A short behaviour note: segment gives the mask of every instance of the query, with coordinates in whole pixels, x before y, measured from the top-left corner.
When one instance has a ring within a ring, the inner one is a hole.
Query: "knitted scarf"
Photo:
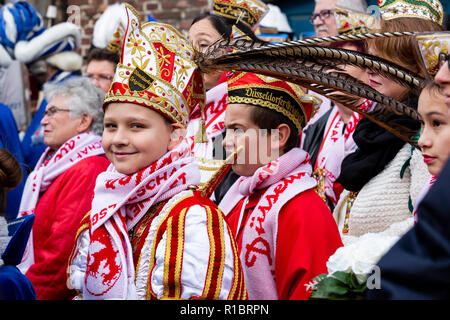
[[[283,205],[300,193],[313,188],[317,185],[316,180],[311,176],[312,172],[309,155],[304,151],[298,148],[294,148],[276,160],[260,168],[250,177],[240,177],[219,204],[219,208],[227,215],[241,199],[245,197],[239,219],[237,230],[239,230],[245,208],[250,195],[261,189],[267,189],[250,215],[243,230],[242,245],[240,255],[244,270],[249,299],[278,299],[274,275],[277,233],[278,229],[278,215]]]
[[[357,124],[362,117],[361,115],[355,112],[353,113],[344,130],[343,129],[344,123],[339,114],[337,107],[335,107],[331,113],[325,128],[325,134],[318,156],[315,168],[315,172],[318,173],[323,170],[323,174],[317,174],[319,185],[324,187],[320,191],[322,198],[325,193],[335,206],[338,200],[335,194],[333,186],[341,170],[341,163],[346,156],[356,150],[356,145],[352,137]]]
[[[131,175],[124,175],[116,171],[112,165],[103,173],[98,176],[97,180],[90,218],[91,238],[88,251],[86,275],[83,296],[87,299],[136,299],[135,274],[131,244],[127,232],[132,229],[152,206],[159,202],[169,199],[189,186],[197,184],[200,177],[197,167],[190,156],[188,144],[182,143],[175,149],[169,152],[150,166]]]
[[[400,149],[404,146],[405,142],[391,133],[366,118],[364,118],[359,121],[354,133],[353,138],[358,148],[356,151],[348,155],[343,161],[341,167],[341,173],[337,180],[346,190],[357,192],[361,190],[364,185],[381,172],[392,159],[396,156]],[[392,113],[386,116],[385,123],[392,125],[401,125],[413,130],[419,130],[420,126],[419,122],[405,115],[399,115]],[[417,95],[410,93],[401,101],[412,107],[417,106]]]
[[[85,132],[66,141],[55,153],[48,147],[36,165],[36,169],[30,174],[25,185],[19,212],[19,217],[26,216],[34,213],[40,195],[48,189],[54,180],[71,167],[80,161],[94,155],[104,154],[101,137],[90,132]],[[31,232],[30,234],[27,245],[21,264],[17,267],[25,274],[28,269],[34,262],[33,236]]]

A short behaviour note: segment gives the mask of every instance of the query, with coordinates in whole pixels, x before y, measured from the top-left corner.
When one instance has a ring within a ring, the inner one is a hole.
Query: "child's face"
[[[242,146],[243,150],[238,155],[237,159],[232,166],[233,171],[240,176],[251,176],[260,167],[279,157],[279,151],[275,143],[276,135],[259,128],[250,118],[250,108],[256,108],[256,107],[243,104],[229,104],[226,111],[225,120],[226,135],[224,140],[223,145],[228,155],[234,152],[238,147]]]
[[[171,139],[174,126],[167,123],[163,116],[149,108],[134,104],[128,103],[110,103],[105,111],[103,139],[103,147],[108,158],[115,167],[117,171],[123,174],[129,175],[147,167],[175,147],[178,143]]]
[[[418,111],[420,115],[422,127],[421,128],[421,134],[418,143],[424,157],[424,160],[428,167],[429,172],[433,175],[438,175],[449,157],[450,153],[450,116],[448,108],[445,102],[445,96],[441,94],[435,89],[424,89],[419,98],[418,107]]]

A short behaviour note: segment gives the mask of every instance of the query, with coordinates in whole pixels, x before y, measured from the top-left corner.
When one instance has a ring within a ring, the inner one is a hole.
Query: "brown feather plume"
[[[415,109],[409,107],[394,99],[380,93],[371,87],[359,80],[347,74],[339,72],[333,72],[334,66],[323,65],[307,60],[286,58],[272,59],[251,56],[250,59],[246,58],[235,60],[231,63],[227,64],[217,63],[216,67],[225,71],[245,71],[269,76],[300,85],[320,94],[339,103],[352,110],[361,114],[403,140],[417,147],[414,138],[418,133],[406,127],[387,124],[384,120],[386,115],[391,112],[398,114],[404,114],[414,119],[418,120],[418,115]],[[359,104],[358,100],[362,97],[378,103],[375,109],[368,113],[358,108]]]
[[[203,55],[197,56],[197,63],[201,69],[205,72],[220,68],[223,65],[227,65],[236,63],[245,59],[265,59],[269,60],[286,58],[308,60],[317,63],[337,66],[349,64],[360,68],[369,69],[373,72],[379,74],[384,77],[391,79],[412,90],[417,90],[423,86],[424,79],[412,73],[404,68],[379,57],[350,50],[320,46],[303,45],[286,45],[282,44],[272,45],[267,45],[262,42],[240,39],[236,39],[231,41],[220,41],[220,45],[215,45]],[[231,49],[238,51],[229,53],[222,53]]]

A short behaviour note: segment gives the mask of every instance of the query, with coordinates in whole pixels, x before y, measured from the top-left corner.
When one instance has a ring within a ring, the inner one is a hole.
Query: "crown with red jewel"
[[[228,80],[228,104],[247,104],[270,109],[282,114],[292,121],[300,133],[316,112],[320,102],[316,97],[306,94],[298,85],[267,76],[245,72],[236,72]]]
[[[240,21],[252,29],[254,29],[267,13],[269,9],[265,3],[259,0],[214,0],[213,7],[213,13],[233,20]]]
[[[417,34],[415,37],[416,47],[422,59],[423,66],[429,75],[433,77],[438,73],[440,67],[440,63],[439,58],[441,54],[448,54],[448,48],[450,45],[450,32],[433,32]]]
[[[111,87],[105,98],[103,106],[105,109],[110,102],[122,102],[133,103],[148,107],[160,113],[173,123],[179,123],[186,127],[191,111],[198,105],[203,108],[205,97],[205,91],[202,77],[192,59],[194,51],[190,43],[181,33],[171,26],[166,24],[151,22],[141,25],[136,10],[126,3],[126,11],[127,23],[122,50],[121,61],[118,65]]]
[[[413,17],[425,19],[433,21],[441,25],[443,24],[444,12],[442,4],[439,0],[378,0],[378,4],[381,12],[382,17],[384,20],[388,20],[401,17]]]
[[[355,11],[345,8],[336,6],[333,10],[337,28],[340,35],[347,35],[352,34],[367,33],[371,31],[371,29],[376,28],[378,22],[379,22],[376,16],[370,15],[360,12]]]

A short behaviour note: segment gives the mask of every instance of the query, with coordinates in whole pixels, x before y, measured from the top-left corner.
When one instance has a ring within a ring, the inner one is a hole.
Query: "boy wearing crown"
[[[342,244],[337,227],[329,210],[314,189],[318,182],[311,176],[312,172],[309,155],[298,147],[300,140],[299,134],[310,118],[318,103],[314,97],[304,94],[300,87],[286,82],[260,75],[242,72],[234,74],[228,81],[229,104],[226,111],[225,120],[226,134],[224,146],[228,153],[243,147],[232,167],[233,171],[241,176],[225,195],[219,207],[227,216],[228,221],[236,239],[244,272],[249,299],[307,299],[310,294],[307,284],[316,276],[327,271],[326,261]]]
[[[185,127],[191,110],[205,98],[202,79],[191,59],[193,52],[189,43],[180,33],[169,25],[150,23],[140,26],[138,16],[132,6],[126,5],[128,23],[122,56],[111,87],[104,101],[105,127],[103,138],[103,147],[112,164],[106,171],[98,176],[90,215],[89,230],[90,236],[82,298],[89,299],[239,299],[247,298],[243,275],[234,241],[222,213],[210,200],[204,197],[193,186],[199,182],[200,174],[179,131]]]

